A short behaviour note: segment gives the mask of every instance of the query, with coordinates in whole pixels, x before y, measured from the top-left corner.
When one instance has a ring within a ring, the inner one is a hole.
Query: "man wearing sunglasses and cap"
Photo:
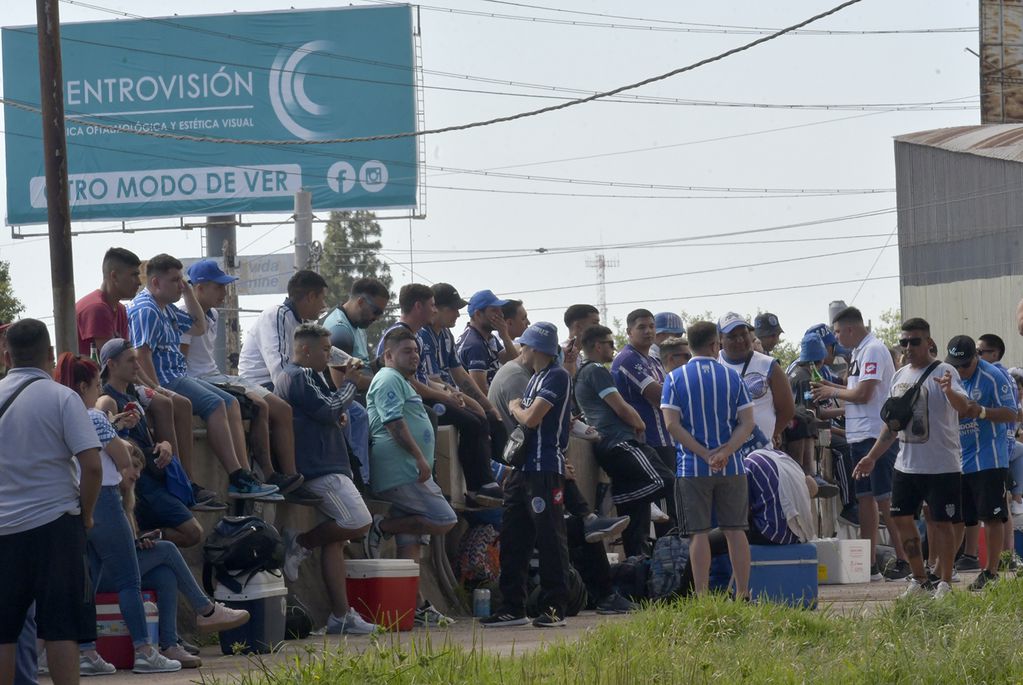
[[[963,525],[976,531],[978,522],[983,521],[986,530],[987,566],[970,586],[970,590],[979,590],[998,578],[998,571],[1004,540],[1003,527],[1008,519],[1006,496],[1009,455],[1006,435],[1008,424],[1016,420],[1015,400],[1008,381],[995,366],[980,358],[974,340],[968,336],[958,335],[948,342],[946,362],[955,367],[967,396],[979,406],[971,406],[967,413],[960,413],[959,436],[962,453],[962,469]],[[975,541],[971,550],[968,542],[966,551],[977,551]]]

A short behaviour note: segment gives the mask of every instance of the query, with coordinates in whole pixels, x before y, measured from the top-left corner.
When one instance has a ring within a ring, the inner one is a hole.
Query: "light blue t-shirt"
[[[372,442],[370,454],[370,485],[373,492],[377,493],[418,481],[419,473],[414,456],[399,445],[390,434],[387,424],[404,419],[409,431],[429,465],[433,467],[435,442],[434,431],[421,398],[403,376],[393,368],[384,367],[374,376],[367,392],[367,404]]]
[[[962,418],[959,423],[960,439],[962,451],[962,466],[964,474],[984,470],[1008,467],[1008,444],[1006,436],[1006,424],[973,418]],[[972,400],[987,408],[1010,408],[1015,410],[1015,404],[1009,383],[1001,372],[988,362],[979,359],[977,368],[971,378],[962,380],[963,389]]]
[[[353,339],[353,346],[352,355],[367,365],[370,363],[367,338],[365,329],[354,326],[350,321],[341,307],[336,307],[324,320],[322,326],[332,333],[332,339],[337,329],[344,330]]]

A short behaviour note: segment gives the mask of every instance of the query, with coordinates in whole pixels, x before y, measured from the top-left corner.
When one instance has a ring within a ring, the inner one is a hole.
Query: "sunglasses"
[[[903,338],[899,340],[899,345],[904,348],[911,346],[915,347],[920,345],[923,341],[923,337],[913,337],[909,338]]]
[[[369,297],[364,295],[360,297],[369,307],[371,312],[374,316],[378,317],[384,313],[384,309],[375,304]]]
[[[984,349],[978,348],[977,350],[977,354],[980,355],[992,354],[996,352],[996,350],[994,349]]]

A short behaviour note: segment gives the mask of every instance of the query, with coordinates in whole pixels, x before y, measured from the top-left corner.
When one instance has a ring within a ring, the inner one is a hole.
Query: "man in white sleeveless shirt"
[[[782,434],[795,415],[794,400],[784,371],[774,357],[754,351],[752,328],[746,320],[734,312],[728,312],[718,320],[722,348],[719,357],[719,361],[739,374],[754,404],[754,419],[760,431],[778,447],[782,444]]]

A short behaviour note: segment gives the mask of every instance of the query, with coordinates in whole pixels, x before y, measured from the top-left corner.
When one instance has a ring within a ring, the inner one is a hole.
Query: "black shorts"
[[[28,531],[0,537],[0,644],[16,643],[21,632],[27,611],[32,602],[36,602],[37,637],[45,641],[68,641],[81,642],[94,641],[96,637],[95,595],[88,570],[85,530],[80,516],[65,514],[53,522]]]
[[[905,473],[895,469],[893,479],[890,507],[892,516],[912,516],[918,519],[922,503],[926,502],[932,518],[935,522],[948,522],[957,523],[962,520],[962,474],[957,472],[930,474]]]
[[[1008,514],[1006,502],[1006,482],[1008,469],[1007,468],[989,469],[963,475],[962,495],[963,503],[963,521],[968,526],[973,526],[982,521],[1000,521],[1004,522],[1008,520]]]

